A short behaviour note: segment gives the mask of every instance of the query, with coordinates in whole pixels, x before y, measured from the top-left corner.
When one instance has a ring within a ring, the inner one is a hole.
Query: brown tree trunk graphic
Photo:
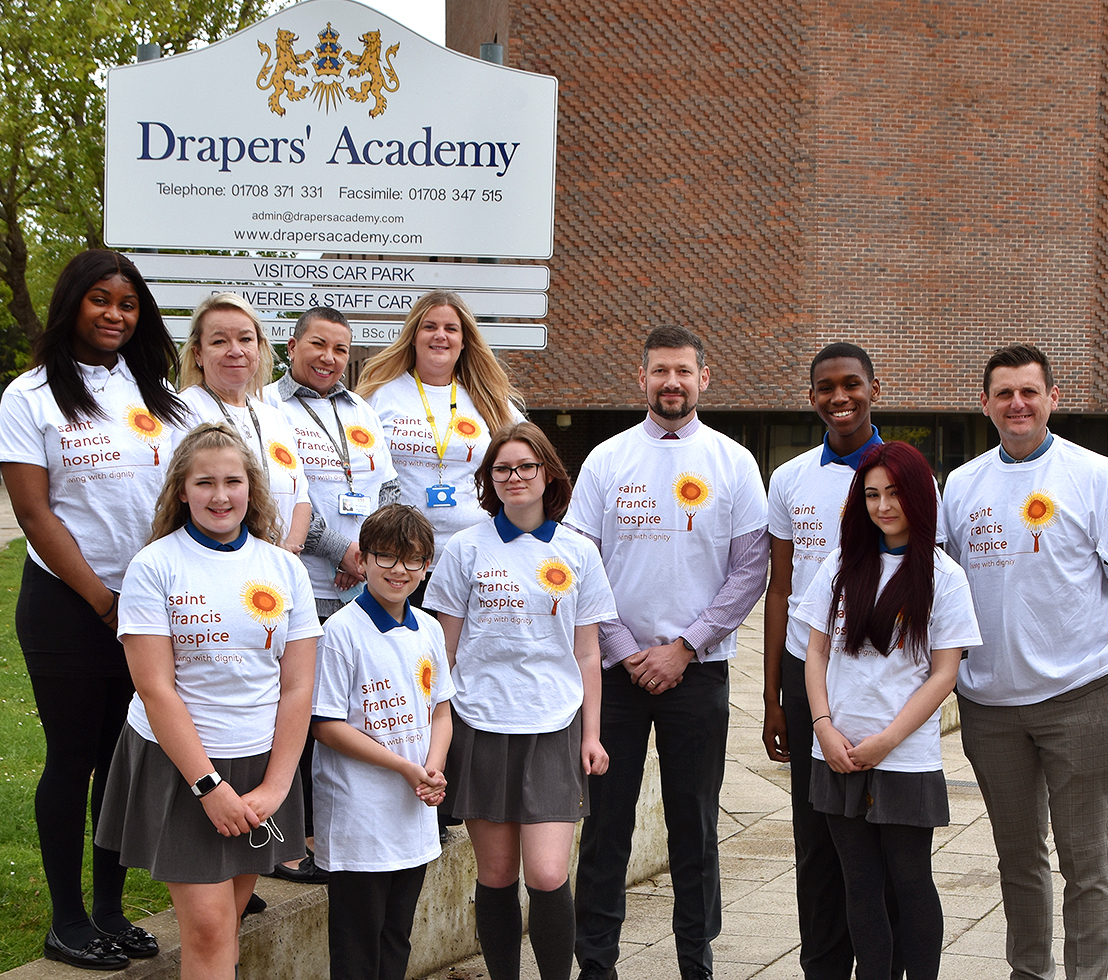
[[[551,611],[551,616],[556,615],[557,607],[560,600],[556,597],[553,602],[552,610]]]
[[[371,466],[371,471],[375,471],[375,466],[373,454],[368,456]]]
[[[1040,550],[1039,540],[1041,536],[1041,532],[1037,534],[1032,532],[1034,543],[1033,553],[1038,553]]]
[[[687,524],[687,531],[692,531],[694,512],[687,512],[688,521]]]
[[[153,448],[154,458],[154,464],[156,467],[160,465],[159,454],[159,445],[154,444],[152,448]]]
[[[467,444],[468,452],[466,461],[468,462],[472,460],[473,451],[475,447],[472,445]]]
[[[267,638],[266,643],[264,649],[271,649],[272,641],[272,637],[277,627],[276,626],[272,627],[263,627],[267,633]]]

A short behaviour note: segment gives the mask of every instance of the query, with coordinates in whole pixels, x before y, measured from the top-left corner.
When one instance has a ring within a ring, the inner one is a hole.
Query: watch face
[[[215,789],[221,781],[211,773],[200,778],[193,786],[193,792],[199,797],[205,795]]]

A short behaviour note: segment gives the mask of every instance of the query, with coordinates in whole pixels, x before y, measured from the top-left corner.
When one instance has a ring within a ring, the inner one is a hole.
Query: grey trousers
[[[1052,950],[1053,891],[1046,839],[1049,826],[1053,831],[1060,871],[1065,881],[1063,903],[1065,977],[1069,980],[1104,980],[1108,975],[1108,680],[1106,676],[1065,694],[1034,704],[1014,706],[983,706],[958,693],[963,746],[975,772],[992,823],[1007,925],[1007,954],[1012,980],[1052,980],[1056,971]]]

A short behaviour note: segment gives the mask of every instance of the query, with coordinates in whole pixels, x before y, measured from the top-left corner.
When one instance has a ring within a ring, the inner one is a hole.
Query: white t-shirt
[[[68,422],[58,407],[42,366],[19,376],[9,384],[0,403],[0,461],[33,464],[48,471],[50,509],[72,535],[88,565],[109,590],[119,591],[127,565],[149,537],[151,517],[173,449],[183,432],[155,418],[143,405],[141,392],[121,355],[114,368],[77,365],[106,417]],[[30,545],[27,554],[43,569],[50,571]]]
[[[262,461],[263,469],[268,473],[270,489],[278,508],[285,537],[290,532],[294,506],[300,503],[310,504],[307,482],[299,456],[295,448],[296,438],[283,412],[251,396],[250,403],[260,427],[255,429],[250,413],[245,407],[224,405],[227,414],[246,443]],[[194,426],[203,422],[225,422],[225,417],[216,401],[199,384],[183,390],[180,395],[192,412]]]
[[[526,532],[505,544],[491,519],[482,523],[461,531],[450,540],[425,595],[425,607],[464,619],[452,674],[457,693],[452,703],[462,720],[477,730],[500,733],[536,733],[560,731],[569,725],[584,700],[581,672],[573,653],[575,628],[613,618],[617,609],[598,552],[593,542],[558,524],[549,543]]]
[[[378,414],[389,441],[390,453],[399,475],[402,502],[420,509],[435,528],[435,557],[430,567],[434,568],[449,538],[458,531],[488,519],[477,500],[474,476],[491,442],[489,427],[464,389],[456,388],[456,413],[451,427],[450,386],[423,385],[441,439],[449,438],[444,456],[441,480],[434,430],[427,420],[425,408],[413,376],[405,373],[378,389],[368,400]],[[426,489],[440,482],[454,487],[456,506],[428,507]],[[523,422],[523,416],[512,406],[513,420]]]
[[[206,752],[213,758],[239,758],[260,754],[271,749],[280,691],[280,661],[286,642],[320,635],[321,631],[306,570],[295,555],[250,536],[239,550],[226,552],[204,547],[181,528],[143,548],[128,567],[119,604],[118,635],[169,636],[173,644],[176,689],[188,709]],[[128,723],[147,740],[156,741],[142,701],[136,693],[129,708]]]
[[[293,427],[298,452],[308,481],[308,490],[313,510],[323,516],[329,527],[356,543],[364,518],[377,509],[381,485],[397,477],[377,413],[359,396],[346,390],[332,398],[303,398],[322,424],[322,429],[296,396],[282,400],[276,382],[265,387],[263,393],[266,402],[281,410]],[[335,569],[328,560],[320,556],[302,555],[304,564],[308,567],[316,599],[341,599],[334,585]],[[351,468],[354,493],[362,495],[360,513],[339,513],[339,499],[351,491],[335,443],[341,447],[344,435]],[[343,429],[341,437],[335,416],[336,410]]]
[[[408,760],[425,766],[429,749],[433,709],[454,694],[441,626],[430,615],[412,607],[418,628],[396,627],[382,631],[356,600],[328,618],[318,649],[313,716],[343,721]],[[351,758],[317,742],[313,764],[314,829],[317,865],[327,870],[377,872],[416,867],[436,858],[440,852],[436,810],[420,801],[404,778],[398,773]]]
[[[983,705],[1016,705],[1037,703],[1084,685],[1108,673],[1108,581],[1104,564],[1108,559],[1108,459],[1054,435],[1052,444],[1039,459],[1015,464],[1004,463],[995,448],[952,472],[947,481],[942,512],[950,553],[967,571],[983,636],[983,645],[971,651],[960,667],[958,692]]]
[[[908,649],[895,649],[884,657],[868,642],[857,658],[844,654],[845,626],[837,623],[832,636],[826,679],[831,722],[854,746],[867,736],[883,731],[931,674],[931,651],[977,645],[980,639],[969,588],[964,572],[952,559],[936,547],[933,603],[926,655],[918,665]],[[876,768],[902,772],[933,772],[941,769],[940,724],[941,708],[937,708],[930,718],[889,753]],[[798,620],[827,634],[833,579],[840,565],[840,552],[837,548],[818,569],[796,612]],[[882,554],[878,595],[903,561],[903,556]],[[818,739],[813,739],[813,758],[824,759]]]
[[[820,466],[824,448],[822,444],[780,465],[771,475],[768,494],[769,532],[774,538],[793,541],[792,590],[788,600],[787,652],[800,660],[805,660],[809,633],[808,625],[796,618],[796,613],[808,587],[828,555],[839,546],[840,523],[843,506],[856,471],[847,465],[834,463]]]
[[[640,424],[604,442],[588,455],[577,481],[565,522],[600,541],[604,565],[614,592],[620,622],[628,628],[641,649],[673,642],[715,598],[727,577],[731,539],[767,527],[766,496],[756,462],[745,448],[703,424],[688,438],[674,440],[651,438]],[[728,659],[735,650],[710,647],[705,661]]]

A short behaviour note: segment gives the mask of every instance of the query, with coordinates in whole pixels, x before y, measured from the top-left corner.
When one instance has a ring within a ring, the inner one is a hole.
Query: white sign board
[[[221,42],[166,59],[112,68],[108,73],[105,169],[105,240],[113,246],[406,255],[471,256],[544,259],[552,256],[557,79],[482,62],[440,47],[355,0],[303,0]]]
[[[311,283],[325,285],[391,287],[458,290],[475,289],[494,289],[510,291],[546,291],[550,282],[549,267],[534,265],[503,265],[449,262],[392,262],[354,259],[312,259],[143,253],[128,255],[149,282],[163,280],[208,281],[236,281],[252,283]]]

